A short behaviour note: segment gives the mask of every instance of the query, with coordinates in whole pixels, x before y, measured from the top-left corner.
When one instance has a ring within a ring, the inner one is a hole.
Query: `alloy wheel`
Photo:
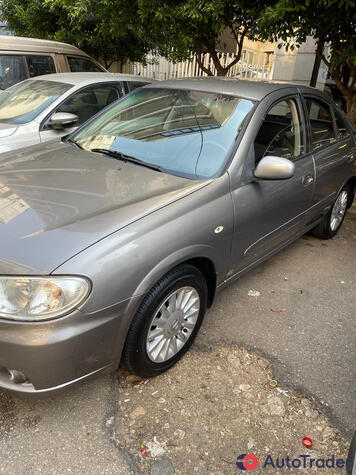
[[[341,223],[343,219],[346,212],[347,205],[348,199],[348,194],[346,190],[343,190],[340,194],[335,202],[335,203],[332,210],[330,220],[330,228],[333,232],[337,230]]]
[[[156,363],[162,363],[168,360],[177,354],[188,341],[196,325],[199,316],[200,306],[200,298],[196,289],[192,287],[181,287],[166,297],[155,313],[150,323],[146,339],[146,348],[147,354],[150,360]]]

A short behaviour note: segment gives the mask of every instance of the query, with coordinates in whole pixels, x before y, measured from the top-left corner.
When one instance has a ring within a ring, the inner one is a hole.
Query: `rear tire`
[[[196,268],[188,264],[182,264],[165,275],[148,293],[139,308],[132,322],[127,335],[122,356],[122,361],[127,370],[134,374],[143,378],[155,376],[169,369],[186,353],[193,342],[198,332],[205,314],[207,303],[207,283],[201,272]]]
[[[323,221],[310,232],[317,237],[323,239],[329,239],[335,236],[340,228],[345,217],[348,204],[350,200],[350,189],[348,185],[345,185],[341,190],[336,199],[333,206],[329,212],[325,215]]]

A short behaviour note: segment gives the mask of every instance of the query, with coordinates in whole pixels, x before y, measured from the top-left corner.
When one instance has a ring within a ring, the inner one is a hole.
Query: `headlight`
[[[88,280],[84,278],[71,276],[45,277],[20,277],[0,276],[0,318],[24,321],[38,321],[55,318],[64,315],[82,303],[89,293],[90,289],[90,285]]]

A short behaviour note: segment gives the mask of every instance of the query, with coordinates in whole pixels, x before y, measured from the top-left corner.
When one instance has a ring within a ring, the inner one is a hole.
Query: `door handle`
[[[352,163],[355,159],[354,153],[352,152],[345,157],[345,158],[348,163]]]
[[[303,179],[303,184],[304,186],[308,186],[312,184],[313,184],[314,180],[314,179],[313,175],[306,175]]]

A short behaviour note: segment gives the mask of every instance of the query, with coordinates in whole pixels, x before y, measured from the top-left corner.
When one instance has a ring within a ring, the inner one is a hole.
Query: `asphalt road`
[[[213,308],[209,310],[195,345],[196,350],[213,351],[224,345],[232,345],[254,350],[270,360],[272,369],[280,387],[290,387],[316,398],[331,417],[331,422],[349,438],[356,426],[356,355],[355,296],[356,282],[355,266],[356,258],[356,209],[354,205],[337,237],[329,241],[322,241],[310,236],[306,236],[250,272],[219,294]],[[113,438],[113,422],[117,406],[117,375],[103,376],[88,384],[46,401],[25,401],[0,394],[0,473],[12,474],[27,473],[137,473],[137,466],[130,453],[122,449],[119,438],[125,435],[117,432]]]

